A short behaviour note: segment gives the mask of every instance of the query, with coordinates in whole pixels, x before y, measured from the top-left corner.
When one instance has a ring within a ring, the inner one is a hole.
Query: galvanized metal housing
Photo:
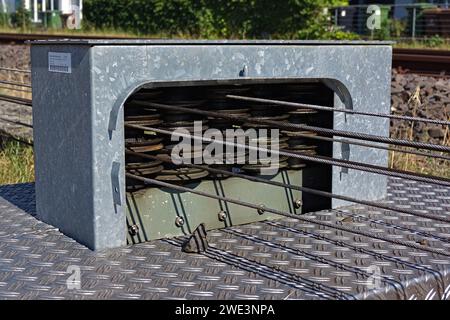
[[[213,83],[221,84],[250,81],[295,81],[310,80],[323,82],[335,92],[334,107],[387,114],[390,110],[391,48],[389,43],[373,42],[257,41],[244,41],[78,40],[52,40],[32,42],[32,74],[37,216],[42,220],[57,227],[67,235],[95,250],[126,245],[125,210],[124,133],[123,104],[128,97],[142,87],[149,87]],[[331,176],[332,192],[368,200],[380,199],[386,195],[387,177],[375,174],[333,167]],[[375,119],[335,113],[333,123],[334,129],[388,136],[389,123],[387,119]],[[333,157],[383,166],[387,166],[387,150],[373,150],[369,153],[362,147],[338,143],[333,144]],[[344,202],[333,200],[333,207],[343,206]]]

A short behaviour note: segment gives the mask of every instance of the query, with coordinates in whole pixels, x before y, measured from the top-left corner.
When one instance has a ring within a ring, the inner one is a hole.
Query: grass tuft
[[[9,184],[29,182],[34,181],[34,164],[33,151],[32,147],[19,142],[9,140],[11,141],[6,141],[0,142],[0,184]]]
[[[396,152],[389,152],[389,158],[390,167],[395,169],[408,171],[440,177],[446,178],[450,178],[450,161],[441,159],[437,159],[415,155],[408,154]]]

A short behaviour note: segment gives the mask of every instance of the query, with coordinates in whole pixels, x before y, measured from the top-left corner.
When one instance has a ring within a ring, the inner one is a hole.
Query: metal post
[[[54,11],[54,0],[50,0],[50,10],[53,11]]]
[[[42,12],[46,12],[46,8],[47,10],[46,5],[47,0],[42,0]]]
[[[38,22],[38,0],[34,0],[33,3],[33,22]]]
[[[83,18],[83,0],[79,0],[79,16],[80,22]]]
[[[415,39],[416,35],[416,7],[413,7],[413,11],[412,26],[412,39]]]
[[[335,25],[338,26],[338,16],[339,8],[335,8]]]

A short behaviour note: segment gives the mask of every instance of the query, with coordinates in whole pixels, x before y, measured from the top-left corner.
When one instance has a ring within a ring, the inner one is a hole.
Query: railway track
[[[49,34],[27,33],[22,34],[10,33],[0,33],[0,43],[7,43],[22,44],[30,40],[35,40],[58,39],[81,39],[79,38],[88,39],[133,39],[133,37],[114,36],[114,37],[103,36],[95,35],[89,35],[67,34]]]
[[[423,75],[440,76],[450,76],[450,50],[419,49],[414,49],[394,48],[393,53],[393,68],[401,68],[409,72]]]
[[[450,76],[450,50],[419,49],[393,48],[393,59],[392,63],[393,67],[402,69],[406,72],[419,74],[429,76],[442,76],[446,77]],[[23,34],[9,33],[0,33],[0,43],[11,43],[22,44],[29,40],[60,39],[77,39],[81,38],[90,39],[99,39],[112,38],[131,39],[134,37],[117,36],[113,37],[98,35],[58,34],[45,34],[27,33]]]

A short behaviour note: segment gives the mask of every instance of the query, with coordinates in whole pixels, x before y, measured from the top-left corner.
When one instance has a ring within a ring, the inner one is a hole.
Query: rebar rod
[[[226,141],[222,141],[204,138],[193,135],[156,128],[124,123],[127,127],[159,133],[167,135],[173,135],[190,139],[197,140],[204,142],[215,143],[252,150],[266,152],[313,162],[347,168],[389,176],[396,177],[428,183],[436,184],[444,186],[450,186],[450,179],[448,179],[421,174],[398,170],[367,164],[350,161],[324,157],[320,156],[306,155],[298,153],[289,152],[283,149],[275,150],[247,145],[238,144]]]
[[[213,173],[220,174],[245,179],[253,182],[257,182],[275,186],[285,188],[296,190],[307,193],[329,198],[333,198],[350,202],[369,206],[385,210],[403,213],[424,218],[440,221],[444,221],[441,219],[445,219],[445,222],[450,222],[450,219],[441,218],[441,217],[433,215],[429,215],[393,206],[386,205],[366,200],[362,200],[347,196],[334,194],[330,192],[305,187],[282,183],[277,181],[273,181],[261,178],[255,176],[251,176],[239,173],[222,170],[203,165],[189,164],[184,163],[179,165],[182,166],[206,170]],[[174,164],[171,160],[158,156],[130,151],[131,150],[126,150],[126,154],[137,156],[145,159],[158,160],[167,163]]]
[[[225,97],[232,99],[244,101],[256,102],[261,103],[267,103],[295,108],[305,108],[324,111],[337,112],[359,115],[378,117],[399,120],[411,121],[428,123],[440,125],[450,125],[450,121],[422,118],[418,117],[406,116],[387,114],[368,112],[359,111],[348,109],[343,109],[335,108],[324,106],[308,104],[291,102],[269,99],[257,98],[232,95],[228,95]]]
[[[443,251],[425,247],[417,244],[392,238],[385,238],[377,234],[370,232],[355,229],[336,224],[323,221],[316,219],[307,218],[304,216],[293,214],[276,209],[268,207],[262,204],[255,204],[240,200],[217,195],[186,187],[165,182],[150,178],[143,177],[128,173],[125,173],[127,177],[138,180],[148,184],[158,185],[158,186],[183,192],[188,192],[221,201],[227,202],[257,210],[259,212],[271,212],[271,213],[307,222],[312,224],[316,224],[339,230],[346,231],[381,240],[404,246],[406,246],[420,250],[430,252],[436,254],[450,257],[450,253]]]
[[[450,153],[450,146],[444,146],[432,144],[413,141],[396,139],[374,135],[347,131],[330,129],[319,127],[302,124],[296,124],[285,122],[263,119],[247,118],[224,113],[215,112],[195,109],[196,108],[189,108],[142,101],[133,100],[133,104],[148,107],[148,106],[161,109],[178,111],[212,117],[226,119],[241,122],[248,122],[272,126],[285,129],[286,130],[303,130],[315,132],[328,136],[339,136],[390,144],[429,150],[446,152]]]

